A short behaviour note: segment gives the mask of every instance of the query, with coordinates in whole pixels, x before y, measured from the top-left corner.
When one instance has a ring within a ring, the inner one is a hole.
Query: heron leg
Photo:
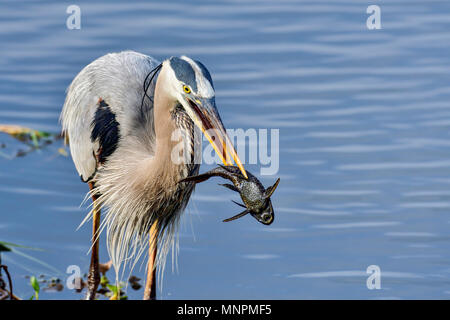
[[[100,210],[97,203],[97,197],[94,193],[92,196],[93,206],[93,222],[92,241],[92,245],[91,258],[89,272],[87,282],[88,291],[87,293],[86,300],[95,300],[97,289],[100,282],[99,261],[99,237],[98,233],[100,225]],[[93,190],[94,186],[91,181],[89,184],[90,189]]]
[[[155,265],[157,249],[157,221],[155,221],[151,227],[150,231],[149,242],[149,259],[147,269],[147,276],[144,294],[144,300],[156,300],[156,267]]]

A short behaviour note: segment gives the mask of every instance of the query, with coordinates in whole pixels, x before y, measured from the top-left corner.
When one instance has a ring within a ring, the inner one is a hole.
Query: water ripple
[[[330,224],[314,225],[313,228],[328,229],[338,229],[357,228],[378,227],[382,227],[395,226],[401,224],[400,222],[396,221],[369,221],[365,222],[356,222],[348,223]]]
[[[398,163],[394,162],[364,163],[353,164],[341,165],[336,168],[339,170],[354,170],[358,171],[363,170],[385,170],[400,169],[404,170],[419,169],[427,169],[446,168],[450,167],[450,161],[444,160],[437,160],[439,161],[417,162],[402,162]]]
[[[366,279],[368,275],[365,271],[353,270],[348,270],[346,271],[330,271],[324,272],[302,273],[289,275],[288,278],[328,278],[349,277],[366,277]],[[381,276],[388,278],[404,278],[408,279],[419,278],[423,278],[423,276],[418,274],[413,273],[401,272],[383,271]]]

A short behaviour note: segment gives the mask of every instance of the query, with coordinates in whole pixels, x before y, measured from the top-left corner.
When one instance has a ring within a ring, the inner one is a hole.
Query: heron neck
[[[169,98],[161,84],[161,78],[159,78],[155,88],[154,103],[154,125],[156,141],[155,142],[155,150],[154,163],[160,168],[160,172],[170,173],[172,171],[176,170],[177,165],[172,159],[172,153],[178,142],[173,136],[177,129],[170,112],[176,104],[176,102]],[[164,76],[161,73],[159,77]]]

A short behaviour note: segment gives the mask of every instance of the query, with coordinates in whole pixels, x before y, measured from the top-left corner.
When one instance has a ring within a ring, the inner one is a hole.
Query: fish
[[[275,217],[272,203],[270,198],[276,189],[280,181],[279,177],[274,184],[266,189],[258,179],[254,175],[247,171],[248,178],[245,178],[238,167],[234,166],[223,166],[221,165],[213,169],[204,173],[194,176],[186,177],[178,182],[191,182],[200,183],[205,181],[214,176],[218,176],[230,180],[233,184],[219,184],[231,190],[239,193],[244,204],[242,204],[232,200],[236,204],[246,209],[238,214],[230,218],[223,220],[223,222],[227,222],[235,220],[249,214],[259,222],[265,225],[269,225],[273,223]]]

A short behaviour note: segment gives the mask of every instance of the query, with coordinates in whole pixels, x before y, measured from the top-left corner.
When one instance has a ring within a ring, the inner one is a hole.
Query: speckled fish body
[[[248,179],[243,176],[239,168],[234,166],[219,166],[205,173],[195,176],[188,177],[180,182],[191,181],[198,183],[208,180],[210,177],[217,176],[230,180],[233,184],[221,184],[224,186],[239,193],[244,204],[235,203],[247,209],[233,217],[223,220],[226,222],[237,219],[249,213],[259,222],[266,225],[270,225],[274,220],[274,213],[270,197],[273,193],[278,185],[280,179],[278,179],[274,185],[266,189],[254,175],[247,171]]]

